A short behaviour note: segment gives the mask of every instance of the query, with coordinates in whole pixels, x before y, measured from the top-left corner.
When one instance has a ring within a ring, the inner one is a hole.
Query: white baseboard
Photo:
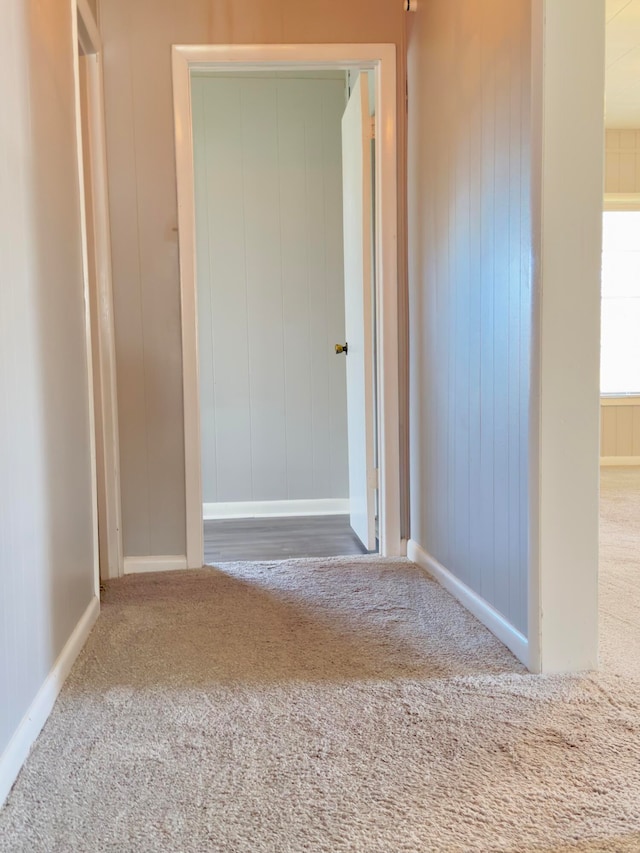
[[[187,568],[187,560],[186,556],[181,555],[171,556],[164,556],[124,557],[124,575],[144,573],[149,573],[170,571],[183,570]]]
[[[323,499],[301,500],[203,503],[203,520],[218,520],[232,518],[253,518],[328,515],[348,514],[350,510],[348,497],[344,499]]]
[[[529,650],[527,638],[523,635],[501,614],[490,604],[456,577],[423,549],[413,540],[409,540],[407,550],[408,559],[417,564],[427,572],[449,592],[499,639],[520,661],[529,667]]]
[[[600,458],[600,464],[602,467],[627,466],[640,466],[640,456],[606,456]]]
[[[0,808],[5,801],[21,769],[52,710],[61,689],[77,657],[84,645],[99,615],[100,609],[99,599],[94,596],[75,628],[8,745],[0,758]]]

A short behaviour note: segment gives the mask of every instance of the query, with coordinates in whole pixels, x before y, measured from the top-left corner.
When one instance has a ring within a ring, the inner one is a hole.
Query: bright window
[[[608,211],[604,213],[603,230],[601,369],[601,391],[602,395],[633,394],[640,393],[640,211]]]

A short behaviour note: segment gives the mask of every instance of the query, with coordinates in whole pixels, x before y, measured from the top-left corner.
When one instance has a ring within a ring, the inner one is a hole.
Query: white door
[[[353,530],[366,548],[373,551],[376,547],[375,526],[375,495],[377,484],[374,458],[374,410],[372,278],[372,184],[371,161],[371,122],[369,110],[368,73],[360,74],[351,94],[342,122],[344,233],[346,362],[347,388],[350,520]]]

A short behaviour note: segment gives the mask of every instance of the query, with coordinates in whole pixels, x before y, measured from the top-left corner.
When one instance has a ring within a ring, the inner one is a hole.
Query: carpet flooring
[[[408,561],[361,557],[266,563],[234,563],[194,572],[129,577],[108,585],[101,616],[0,816],[0,851],[150,851],[237,853],[403,853],[486,851],[518,853],[566,853],[573,851],[640,851],[640,663],[626,651],[626,636],[612,637],[616,630],[630,631],[634,606],[640,613],[640,513],[640,476],[632,475],[621,498],[614,478],[603,486],[603,671],[596,675],[539,677],[527,674],[505,648],[442,589]]]

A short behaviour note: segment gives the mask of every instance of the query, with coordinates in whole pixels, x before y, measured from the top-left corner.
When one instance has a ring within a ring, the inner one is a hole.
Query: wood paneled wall
[[[497,610],[522,633],[527,633],[529,410],[531,342],[530,96],[531,4],[504,0],[483,3],[430,0],[413,19],[408,43],[409,101],[409,258],[411,414],[411,536],[419,546]]]
[[[335,355],[334,344],[345,341],[342,209],[341,119],[345,108],[346,80],[340,73],[336,79],[321,78],[200,76],[193,80],[193,95],[203,487],[204,503],[348,498],[348,473],[345,360]]]
[[[606,132],[605,143],[606,156],[605,167],[605,193],[640,193],[640,130],[628,129],[618,130],[609,128]]]
[[[397,0],[255,0],[100,0],[100,20],[105,49],[105,90],[118,377],[124,556],[169,555],[185,553],[184,451],[176,190],[170,45],[174,44],[241,43],[395,43],[398,47],[398,124],[400,163],[399,206],[399,270],[402,296],[401,317],[406,317],[405,285],[403,157],[405,142],[404,77],[404,29],[406,14]]]
[[[92,473],[79,189],[76,140],[73,65],[77,45],[72,42],[71,4],[64,0],[41,0],[37,12],[23,0],[3,0],[0,45],[3,69],[0,78],[0,242],[0,648],[0,755],[8,760],[1,770],[10,771],[25,742],[24,732],[11,755],[2,755],[94,595],[94,565]],[[0,772],[0,792],[8,780]]]
[[[637,457],[640,462],[640,403],[636,405],[621,404],[617,405],[611,405],[607,403],[601,406],[601,457],[608,459],[615,457]]]

